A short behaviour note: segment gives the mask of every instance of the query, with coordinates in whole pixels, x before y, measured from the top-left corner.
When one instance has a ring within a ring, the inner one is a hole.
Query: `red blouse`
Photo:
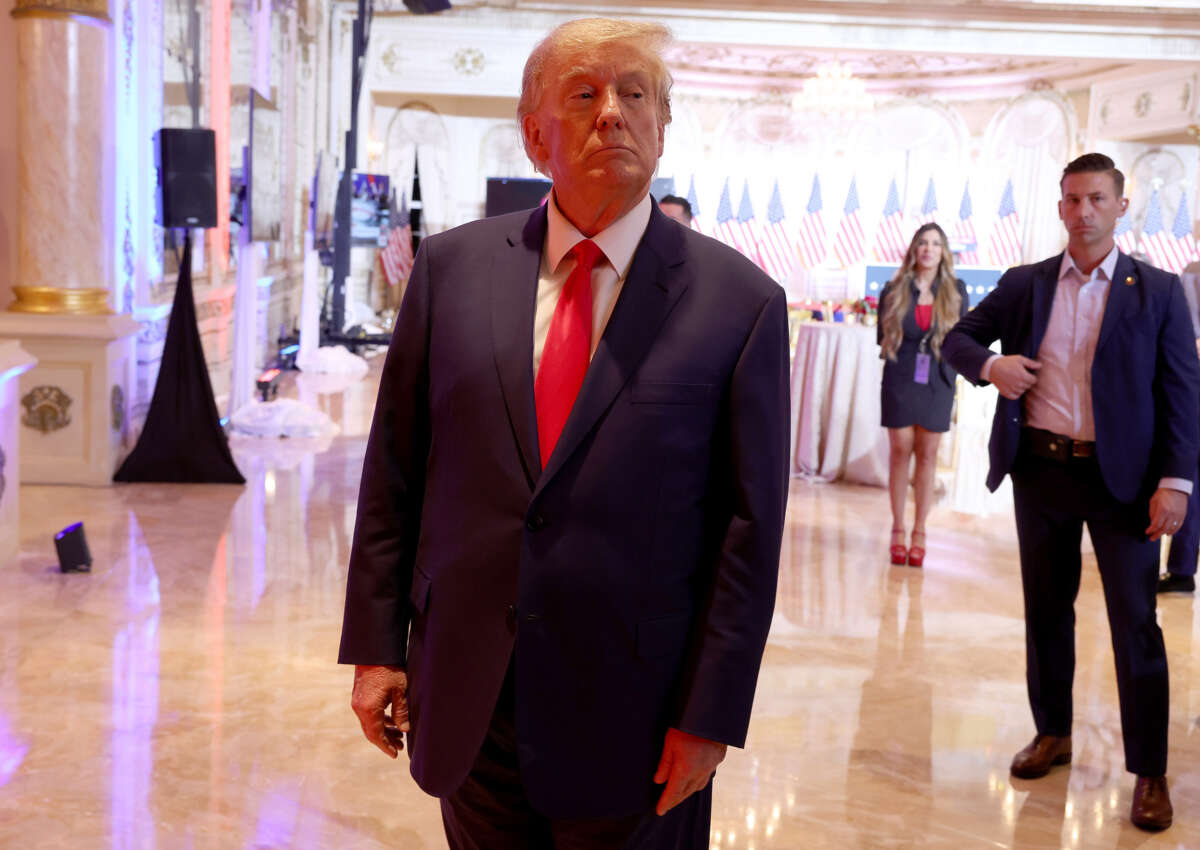
[[[928,331],[932,322],[932,314],[933,304],[923,305],[919,304],[915,306],[915,320],[919,327],[923,331]]]

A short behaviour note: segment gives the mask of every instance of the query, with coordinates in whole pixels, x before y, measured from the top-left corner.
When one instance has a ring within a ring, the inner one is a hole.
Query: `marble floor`
[[[340,424],[343,432],[329,442],[236,443],[235,452],[248,486],[23,487],[21,554],[0,568],[0,848],[444,848],[437,806],[414,786],[403,761],[391,762],[363,740],[349,706],[350,670],[334,664],[342,612],[345,562],[377,370],[360,383],[299,386]],[[1200,848],[1200,662],[1193,661],[1200,631],[1191,597],[1164,598],[1160,610],[1172,671],[1171,788],[1177,813],[1174,828],[1152,837],[1127,823],[1132,779],[1124,772],[1111,653],[1095,562],[1087,561],[1078,607],[1075,762],[1036,782],[1010,780],[1007,762],[1033,733],[1024,691],[1021,601],[1011,514],[983,520],[939,509],[931,520],[930,550],[924,571],[886,565],[887,501],[882,489],[792,483],[778,602],[747,749],[732,752],[716,778],[712,848]],[[90,576],[58,573],[51,534],[76,519],[84,521],[96,566]]]

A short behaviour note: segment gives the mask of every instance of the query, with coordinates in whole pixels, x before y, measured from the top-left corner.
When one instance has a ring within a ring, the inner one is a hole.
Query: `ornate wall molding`
[[[121,385],[115,383],[111,389],[110,398],[111,427],[114,432],[120,432],[124,426],[126,419],[126,412],[125,394]]]
[[[1188,126],[1200,120],[1200,69],[1194,64],[1162,72],[1132,76],[1125,79],[1092,85],[1088,133],[1094,139],[1132,140],[1177,134],[1183,138]]]
[[[41,385],[33,388],[21,398],[21,403],[25,410],[22,420],[22,425],[45,434],[64,428],[72,422],[68,409],[74,401],[58,386]]]
[[[108,7],[108,0],[16,0],[11,15],[15,18],[39,16],[72,17],[83,16],[107,23],[111,23]]]

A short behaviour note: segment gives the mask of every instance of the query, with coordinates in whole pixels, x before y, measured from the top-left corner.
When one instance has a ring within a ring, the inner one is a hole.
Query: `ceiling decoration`
[[[1106,59],[1047,58],[901,52],[859,52],[836,50],[774,48],[768,45],[747,45],[675,43],[665,55],[677,84],[740,89],[760,89],[766,87],[798,90],[822,68],[835,64],[844,67],[853,77],[863,81],[870,93],[895,95],[950,90],[973,96],[986,93],[1000,95],[1052,86],[1064,89],[1085,88],[1091,78],[1123,68],[1133,68],[1133,64]]]

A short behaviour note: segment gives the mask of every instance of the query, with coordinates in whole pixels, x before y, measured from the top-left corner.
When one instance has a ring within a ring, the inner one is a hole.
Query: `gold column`
[[[16,0],[12,15],[17,23],[17,142],[19,155],[17,280],[10,312],[91,315],[111,313],[110,290],[112,284],[111,223],[112,144],[109,73],[110,20],[107,0]]]

